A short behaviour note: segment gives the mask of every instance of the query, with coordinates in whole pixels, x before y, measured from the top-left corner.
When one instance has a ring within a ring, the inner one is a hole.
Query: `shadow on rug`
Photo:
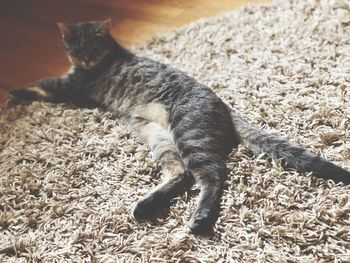
[[[178,197],[166,217],[152,223],[136,223],[129,214],[135,201],[160,181],[159,167],[151,158],[146,148],[106,113],[96,110],[72,109],[67,106],[36,102],[29,105],[1,109],[0,122],[0,261],[9,262],[264,262],[350,262],[350,188],[282,169],[278,163],[270,163],[262,156],[256,158],[242,147],[233,153],[228,163],[230,173],[222,203],[222,212],[212,237],[197,237],[189,234],[186,225],[196,201],[193,195]],[[350,72],[350,3],[345,1],[295,1],[290,0],[264,5],[250,5],[231,13],[198,21],[180,29],[158,37],[146,44],[134,49],[138,53],[170,64],[187,72],[201,82],[208,85],[245,117],[269,131],[280,134],[345,168],[350,170]]]

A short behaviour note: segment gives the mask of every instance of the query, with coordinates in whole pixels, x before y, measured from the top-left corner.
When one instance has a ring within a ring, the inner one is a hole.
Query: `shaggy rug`
[[[5,262],[302,262],[350,262],[350,188],[330,181],[318,180],[306,174],[283,170],[278,162],[270,162],[263,156],[255,156],[241,147],[232,153],[228,163],[230,175],[227,181],[222,203],[222,211],[213,235],[204,237],[188,233],[187,223],[195,207],[198,191],[195,187],[182,196],[154,222],[136,223],[129,214],[134,202],[161,181],[158,165],[152,160],[147,148],[107,113],[98,110],[75,109],[68,106],[34,102],[28,106],[2,107],[0,117],[0,261]],[[244,116],[263,129],[284,136],[350,171],[350,2],[333,0],[305,1],[288,0],[262,5],[249,5],[230,13],[212,18],[200,20],[177,30],[157,37],[146,44],[133,48],[137,53],[168,63],[187,72],[201,82],[207,84]]]

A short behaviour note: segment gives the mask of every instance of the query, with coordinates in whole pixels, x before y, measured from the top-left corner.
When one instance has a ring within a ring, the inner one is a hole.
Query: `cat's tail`
[[[330,162],[325,160],[314,154],[300,147],[293,144],[287,140],[261,130],[255,127],[238,114],[231,110],[231,115],[236,132],[239,137],[239,142],[256,154],[266,153],[271,158],[275,160],[279,159],[283,159],[287,167],[293,168],[299,171],[305,171],[312,172],[314,176],[326,179],[331,179],[337,183],[342,182],[346,184],[350,184],[350,172]]]

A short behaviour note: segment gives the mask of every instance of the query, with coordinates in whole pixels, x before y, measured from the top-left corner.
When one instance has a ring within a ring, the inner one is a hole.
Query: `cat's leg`
[[[160,162],[162,173],[164,177],[164,181],[148,194],[137,202],[136,206],[134,207],[133,214],[136,219],[146,219],[154,216],[158,209],[168,205],[171,200],[182,193],[188,188],[192,181],[190,175],[186,173],[180,156],[172,139],[171,133],[161,125],[155,122],[151,122],[144,125],[143,126],[140,131],[142,136],[147,142],[154,156],[154,158]]]
[[[219,215],[221,198],[223,193],[223,187],[227,175],[226,166],[226,161],[229,154],[236,143],[232,122],[228,113],[225,107],[209,94],[206,100],[203,101],[203,94],[197,97],[195,93],[192,96],[188,95],[172,113],[172,120],[171,124],[173,137],[186,169],[190,172],[201,189],[197,207],[190,221],[189,227],[195,233],[207,233],[211,231]],[[191,103],[188,103],[188,98],[191,98]]]
[[[69,96],[71,86],[72,83],[68,76],[55,78],[40,80],[26,88],[12,90],[10,93],[12,97],[12,103],[24,102],[28,102],[37,100],[55,102],[62,102],[66,100]]]
[[[193,175],[197,184],[200,186],[200,195],[199,195],[197,207],[192,216],[189,223],[190,229],[195,233],[201,234],[210,232],[219,215],[221,198],[223,193],[224,180],[226,173],[226,164],[221,160],[215,160],[215,157],[208,154],[203,155],[198,153],[197,157],[185,159],[186,163],[188,160],[188,169]]]
[[[10,93],[12,97],[13,102],[31,101],[40,100],[46,100],[52,96],[50,93],[38,86],[32,86],[27,88],[21,89],[16,89],[11,91]]]

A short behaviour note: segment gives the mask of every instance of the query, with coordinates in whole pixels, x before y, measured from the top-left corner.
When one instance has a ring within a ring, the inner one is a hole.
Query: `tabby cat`
[[[168,205],[171,200],[185,191],[195,182],[199,185],[201,190],[197,207],[189,223],[190,230],[195,233],[205,233],[210,232],[218,217],[226,171],[226,161],[231,150],[240,143],[258,154],[263,152],[275,159],[283,158],[287,166],[303,171],[310,171],[316,176],[327,179],[332,179],[336,182],[350,183],[350,173],[343,169],[285,140],[255,128],[231,109],[210,89],[179,70],[147,58],[137,56],[121,46],[110,34],[111,20],[88,22],[71,25],[63,23],[57,23],[63,37],[64,47],[72,64],[71,70],[64,76],[41,80],[26,88],[12,91],[13,101],[25,101],[40,100],[52,102],[66,102],[84,106],[98,106],[112,112],[141,136],[147,143],[155,157],[160,163],[166,179],[150,193],[138,201],[133,210],[134,217],[138,220],[152,218],[159,208]]]

